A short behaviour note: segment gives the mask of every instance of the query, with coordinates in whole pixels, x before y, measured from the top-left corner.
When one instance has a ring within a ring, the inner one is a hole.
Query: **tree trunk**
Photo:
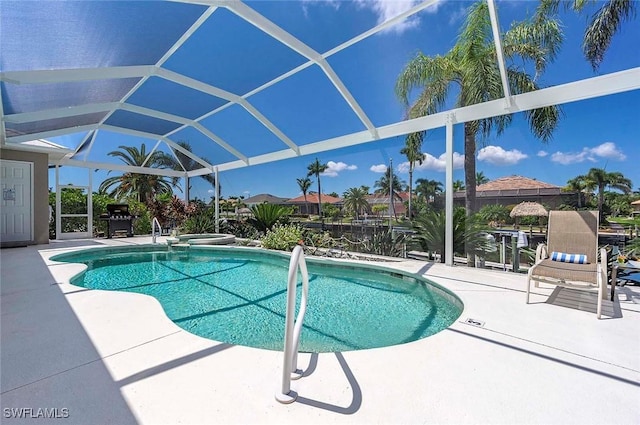
[[[412,188],[413,166],[413,162],[410,162],[409,175],[409,190],[408,211],[408,217],[411,222],[412,219]]]
[[[319,174],[316,174],[318,185],[318,210],[320,218],[322,219],[322,212],[321,193],[321,186]]]
[[[604,186],[599,186],[598,189],[598,206],[599,220],[601,224],[603,223],[604,219],[603,213],[604,193]]]
[[[464,161],[465,183],[465,204],[466,216],[469,217],[475,212],[476,196],[476,164],[475,160],[476,144],[475,136],[476,134],[474,126],[470,122],[464,123],[464,132],[465,142],[464,147],[465,157]],[[467,251],[467,267],[475,267],[475,254]]]

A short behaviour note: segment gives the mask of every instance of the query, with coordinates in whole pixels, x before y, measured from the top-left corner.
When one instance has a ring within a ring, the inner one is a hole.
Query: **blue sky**
[[[640,156],[640,92],[636,91],[562,105],[563,117],[551,141],[545,144],[533,137],[521,116],[516,116],[511,126],[499,138],[495,135],[478,142],[477,169],[491,179],[517,174],[560,185],[595,166],[621,172],[633,181],[634,188],[640,187],[640,172],[636,166]],[[398,25],[330,57],[328,61],[375,125],[385,125],[402,120],[403,109],[393,92],[395,80],[406,62],[419,50],[429,55],[446,53],[454,43],[468,3],[451,1],[441,3]],[[250,102],[296,143],[301,145],[364,129],[361,124],[319,69],[314,66],[249,98]],[[324,52],[392,16],[411,2],[355,1],[251,2],[248,4],[319,52]],[[317,159],[331,166],[322,178],[323,192],[342,193],[350,187],[374,184],[391,160],[403,180],[408,181],[406,160],[399,152],[405,140],[399,137],[318,154]],[[240,94],[304,62],[294,55],[247,29],[240,38],[226,38],[224,42],[211,47],[211,57],[226,54],[239,71],[226,74],[222,87]],[[220,178],[223,197],[268,193],[285,198],[301,195],[295,179],[306,176],[307,166],[316,159],[314,155],[222,172]],[[544,87],[596,76],[579,49],[587,16],[561,11],[565,40],[559,56],[538,81]],[[280,142],[248,118],[242,108],[235,106],[205,120],[205,124],[225,138],[241,128],[247,141],[243,148],[252,156]],[[635,19],[616,36],[598,73],[602,74],[639,66],[640,27]],[[413,177],[444,181],[444,129],[429,131],[423,146],[425,160]],[[151,150],[156,141],[102,132],[102,140],[94,146],[89,159],[105,161],[105,153],[121,145],[145,145]],[[538,2],[498,2],[501,26],[505,29],[514,20],[523,18]],[[89,172],[93,173],[94,191],[108,172],[62,167],[61,183],[85,184]],[[224,157],[225,153],[200,144],[193,133],[185,131],[172,139],[190,142],[195,153],[211,160]],[[463,153],[462,125],[454,127],[456,162],[455,179],[463,180]],[[208,200],[213,192],[205,181],[192,178],[192,197]],[[194,46],[187,45],[166,65],[176,68],[205,41],[193,40]],[[50,139],[66,146],[74,145],[82,134]],[[223,28],[233,23],[233,18],[222,15],[213,24]],[[214,78],[209,74],[199,70],[204,78]],[[54,174],[50,173],[50,186],[54,186]],[[222,73],[212,61],[210,66]]]

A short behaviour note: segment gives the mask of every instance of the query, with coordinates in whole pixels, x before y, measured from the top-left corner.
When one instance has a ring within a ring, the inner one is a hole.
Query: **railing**
[[[160,235],[162,232],[162,228],[157,218],[155,216],[152,221],[152,243],[155,244],[156,244],[156,224]]]
[[[298,245],[293,250],[290,261],[288,277],[287,300],[287,305],[285,321],[285,330],[284,353],[282,383],[281,392],[275,394],[275,396],[278,401],[285,404],[291,403],[296,400],[297,394],[290,389],[291,380],[302,378],[302,371],[297,369],[297,363],[299,339],[306,310],[308,295],[308,286],[309,282],[307,269],[302,246]],[[295,323],[293,317],[295,313],[297,278],[299,268],[302,279],[302,294],[300,308]]]

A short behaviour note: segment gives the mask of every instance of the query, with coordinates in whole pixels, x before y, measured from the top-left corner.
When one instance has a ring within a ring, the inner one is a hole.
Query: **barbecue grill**
[[[126,232],[127,237],[133,237],[133,219],[136,218],[129,213],[129,208],[127,204],[107,204],[107,213],[101,214],[100,219],[107,222],[107,238],[111,238],[118,233],[122,233]]]

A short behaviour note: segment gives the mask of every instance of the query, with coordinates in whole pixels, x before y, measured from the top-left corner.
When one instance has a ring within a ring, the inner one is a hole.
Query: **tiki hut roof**
[[[548,212],[541,204],[534,202],[522,202],[515,206],[510,213],[510,217],[535,216],[548,216]]]

